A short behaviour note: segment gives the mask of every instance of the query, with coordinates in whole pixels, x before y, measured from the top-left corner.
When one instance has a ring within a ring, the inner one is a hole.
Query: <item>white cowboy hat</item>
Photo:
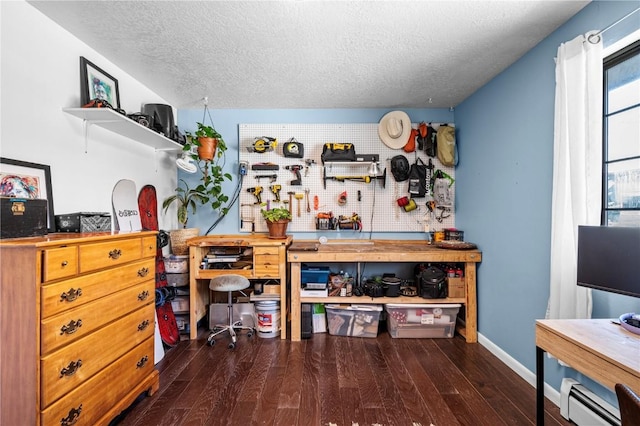
[[[402,111],[392,111],[383,116],[379,124],[378,131],[381,141],[391,149],[401,149],[407,144],[411,131],[411,121],[409,115]]]

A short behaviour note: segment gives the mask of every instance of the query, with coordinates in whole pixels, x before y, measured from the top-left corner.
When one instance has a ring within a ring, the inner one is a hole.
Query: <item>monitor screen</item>
[[[640,227],[579,226],[578,233],[578,245],[577,278],[578,285],[640,298]]]

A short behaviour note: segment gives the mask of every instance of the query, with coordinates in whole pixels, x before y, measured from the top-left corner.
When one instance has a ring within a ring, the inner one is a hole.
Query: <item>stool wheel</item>
[[[211,347],[212,345],[213,347],[215,343],[215,339],[211,338],[210,337],[207,341],[207,345]]]
[[[236,343],[232,342],[228,344],[228,349],[233,349],[235,348],[235,344]]]

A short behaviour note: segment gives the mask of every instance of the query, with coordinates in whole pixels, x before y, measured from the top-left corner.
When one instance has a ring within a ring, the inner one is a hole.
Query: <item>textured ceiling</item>
[[[519,58],[586,5],[586,1],[216,1],[28,1],[32,5],[178,108],[186,108],[202,104],[202,98],[207,97],[211,108],[395,108],[454,107]]]

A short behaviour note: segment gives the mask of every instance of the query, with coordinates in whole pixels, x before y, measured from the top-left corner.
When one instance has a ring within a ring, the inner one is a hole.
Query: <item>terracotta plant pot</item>
[[[267,226],[269,234],[269,238],[276,239],[285,239],[286,235],[287,227],[290,220],[286,219],[282,219],[274,222],[270,221],[266,221]]]
[[[202,137],[198,137],[198,141],[200,145],[198,147],[197,152],[198,150],[198,155],[201,160],[209,161],[213,160],[217,146],[218,142],[217,138]]]

